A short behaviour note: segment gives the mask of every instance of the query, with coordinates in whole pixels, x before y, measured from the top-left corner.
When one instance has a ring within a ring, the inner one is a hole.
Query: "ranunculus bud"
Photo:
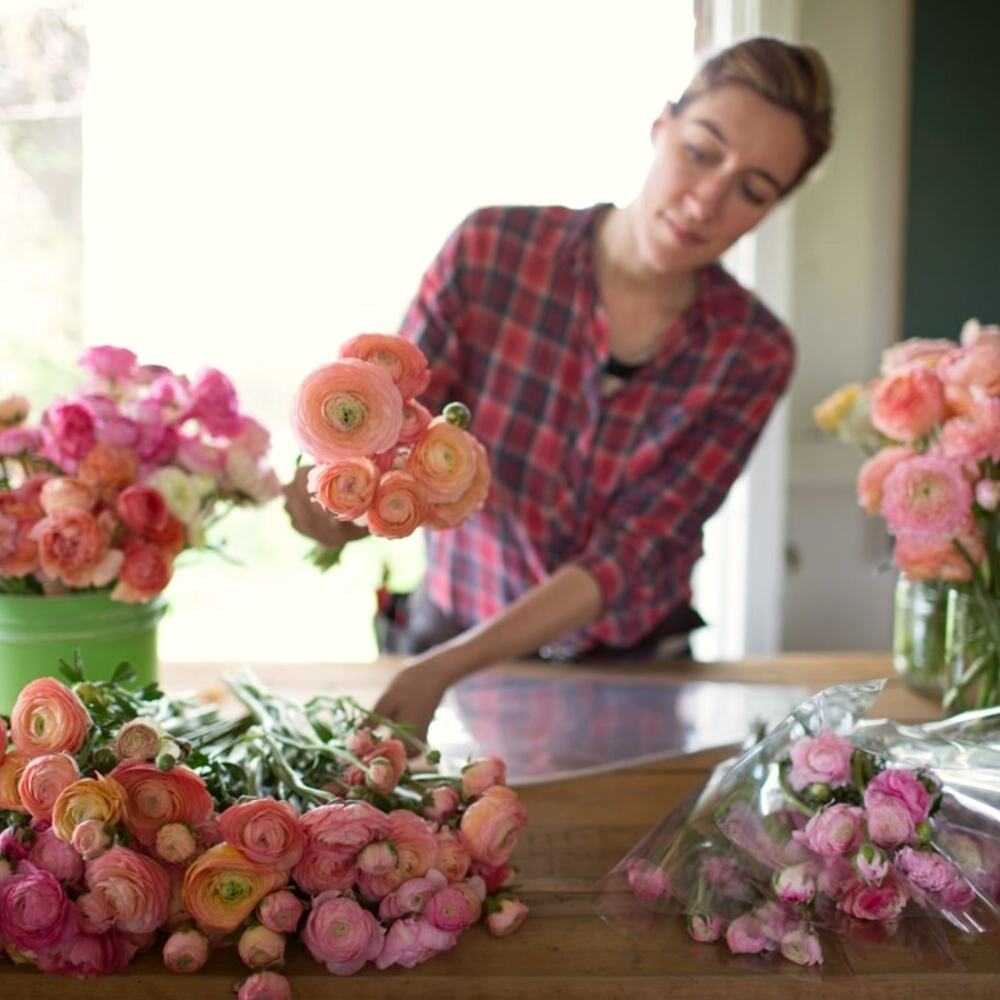
[[[197,840],[191,827],[184,823],[175,822],[166,824],[160,828],[156,836],[155,847],[156,854],[162,859],[172,864],[183,864],[194,856],[198,848]]]
[[[450,402],[443,408],[442,413],[446,421],[462,429],[468,428],[471,419],[471,411],[465,404],[458,402]]]
[[[832,791],[829,785],[819,782],[815,782],[808,787],[807,794],[811,800],[821,803],[826,803],[832,796]]]
[[[179,929],[173,932],[163,946],[163,959],[167,968],[176,973],[193,973],[201,969],[209,958],[210,946],[208,938],[198,930],[191,928],[186,930]]]
[[[114,751],[107,747],[101,747],[96,750],[92,759],[93,769],[102,774],[110,773],[119,763]]]
[[[862,879],[869,884],[880,884],[888,873],[890,865],[887,855],[881,850],[869,843],[861,846],[855,859],[855,868]]]
[[[687,927],[689,935],[694,941],[701,943],[710,943],[718,940],[722,936],[723,921],[720,916],[703,913],[696,912],[688,914]]]
[[[506,785],[506,766],[503,760],[498,757],[486,757],[471,762],[462,768],[462,794],[464,798],[469,799],[483,794],[487,788],[496,785]]]
[[[488,930],[493,936],[502,937],[512,934],[523,924],[527,917],[529,912],[528,906],[519,900],[509,897],[487,900],[487,907],[488,914],[486,920]]]
[[[926,820],[917,824],[915,831],[915,835],[919,843],[927,843],[931,840],[932,831],[930,823]]]
[[[458,812],[460,801],[457,791],[450,785],[441,785],[427,790],[424,800],[426,804],[423,809],[423,815],[427,818],[439,823],[444,823]]]
[[[271,930],[261,923],[245,930],[238,941],[238,952],[242,961],[251,969],[262,970],[283,965],[285,950],[285,939],[282,935]]]
[[[373,875],[382,875],[393,870],[396,866],[397,852],[393,845],[388,841],[380,840],[367,845],[358,855],[356,861],[357,866],[360,870]]]
[[[265,897],[258,906],[258,916],[264,926],[277,933],[293,933],[296,929],[304,909],[303,903],[295,894],[288,890],[284,889],[272,893]]]
[[[275,972],[267,971],[252,975],[242,983],[239,989],[237,1000],[292,1000],[292,993],[289,981],[283,976]]]
[[[396,772],[391,762],[386,757],[376,757],[369,762],[366,777],[366,785],[375,791],[384,794],[389,794],[396,785]]]
[[[90,819],[78,823],[73,830],[71,843],[85,861],[90,861],[100,856],[108,850],[114,842],[113,831],[100,820]]]
[[[114,745],[115,752],[121,761],[130,762],[144,762],[155,759],[160,750],[163,733],[159,725],[153,719],[137,718],[124,724],[120,729]]]
[[[808,861],[781,869],[774,875],[773,884],[778,899],[782,902],[795,904],[809,902],[815,893],[815,882],[812,872],[812,867]]]

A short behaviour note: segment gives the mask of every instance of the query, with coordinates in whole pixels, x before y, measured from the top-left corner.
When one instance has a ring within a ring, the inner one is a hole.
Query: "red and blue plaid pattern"
[[[596,289],[591,247],[593,224],[604,205],[586,209],[520,207],[479,209],[454,232],[430,268],[404,320],[401,333],[422,348],[432,367],[432,383],[422,398],[434,413],[451,400],[463,401],[473,411],[472,429],[489,453],[495,481],[484,510],[452,531],[429,533],[428,589],[433,600],[446,615],[466,626],[490,617],[563,564],[574,563],[594,573],[605,601],[601,617],[583,632],[564,641],[565,651],[582,650],[595,643],[624,648],[644,639],[671,610],[690,600],[690,574],[701,552],[702,525],[720,504],[741,469],[791,373],[795,352],[788,332],[763,305],[716,264],[700,270],[698,299],[663,339],[658,355],[611,395],[601,395],[609,353],[607,325]]]

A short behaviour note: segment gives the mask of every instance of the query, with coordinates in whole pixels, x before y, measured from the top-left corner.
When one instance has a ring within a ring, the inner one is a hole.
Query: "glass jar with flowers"
[[[971,699],[978,707],[1000,703],[996,668],[1000,653],[1000,570],[997,509],[1000,498],[1000,328],[970,320],[963,326],[959,342],[915,338],[901,342],[883,353],[880,376],[866,386],[846,386],[815,408],[817,423],[830,433],[851,440],[851,428],[868,423],[872,433],[863,444],[868,456],[858,475],[858,501],[870,515],[882,514],[894,539],[893,560],[909,581],[932,581],[937,599],[929,616],[897,614],[897,629],[910,628],[910,634],[895,636],[896,668],[918,689],[929,690],[934,661],[940,659],[940,681],[946,710],[962,710]],[[920,641],[913,623],[920,621],[925,627]],[[921,668],[916,655],[902,655],[919,647]],[[939,614],[945,600],[947,614]]]
[[[154,679],[156,668],[156,626],[166,607],[162,598],[180,551],[205,546],[206,531],[234,505],[263,503],[280,494],[280,483],[266,460],[270,436],[262,425],[241,412],[234,386],[222,372],[208,367],[191,379],[161,366],[140,364],[135,354],[124,348],[104,346],[88,349],[79,361],[86,378],[73,393],[48,405],[36,423],[28,422],[28,401],[17,395],[0,399],[0,711],[8,711],[18,691],[33,677],[56,672],[60,658],[70,659],[80,649],[92,679],[107,679],[122,660],[129,660],[142,682]]]

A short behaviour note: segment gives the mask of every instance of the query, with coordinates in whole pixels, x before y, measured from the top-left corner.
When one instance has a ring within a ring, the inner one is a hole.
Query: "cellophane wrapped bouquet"
[[[280,494],[280,484],[267,459],[269,431],[241,410],[234,385],[219,369],[205,368],[192,379],[159,365],[140,364],[135,353],[123,347],[101,346],[88,349],[79,360],[85,378],[73,392],[48,404],[35,423],[29,419],[29,402],[19,394],[0,399],[0,593],[46,595],[109,587],[114,601],[147,603],[168,585],[179,552],[205,546],[207,529],[234,506],[262,504]]]
[[[310,471],[307,485],[315,501],[342,520],[358,522],[376,536],[403,538],[421,526],[435,531],[455,527],[484,505],[492,479],[485,449],[467,429],[471,414],[465,404],[451,403],[436,417],[416,398],[430,385],[431,373],[421,349],[399,336],[369,333],[355,336],[342,345],[339,360],[315,369],[302,381],[292,408],[292,426],[300,446],[318,462]]]
[[[24,687],[7,722],[0,716],[0,956],[36,965],[42,972],[88,977],[121,971],[140,952],[159,947],[165,966],[178,973],[196,973],[216,948],[233,946],[252,975],[241,985],[240,1000],[291,997],[291,985],[280,973],[288,940],[297,934],[308,952],[334,975],[350,975],[367,965],[411,967],[454,946],[464,930],[483,918],[492,934],[508,935],[523,922],[528,908],[504,891],[516,875],[509,861],[528,817],[518,795],[505,785],[505,764],[495,757],[472,762],[457,776],[408,767],[406,741],[414,744],[431,763],[437,755],[402,730],[374,718],[351,699],[318,695],[303,704],[271,694],[248,675],[227,681],[238,710],[227,716],[194,700],[167,698],[154,686],[132,692],[124,665],[114,681],[87,682],[76,664],[65,668],[69,685],[47,677]]]
[[[875,941],[921,942],[912,949],[922,962],[951,957],[945,925],[974,934],[1000,925],[1000,709],[987,709],[920,726],[904,726],[885,720],[861,720],[883,685],[878,681],[830,688],[803,703],[761,742],[716,769],[706,785],[674,810],[603,879],[599,906],[605,918],[626,931],[661,919],[684,920],[691,939],[726,950],[722,954],[765,956],[752,962],[764,968],[777,957],[802,966],[819,966],[831,948],[837,948],[850,967],[852,947]]]

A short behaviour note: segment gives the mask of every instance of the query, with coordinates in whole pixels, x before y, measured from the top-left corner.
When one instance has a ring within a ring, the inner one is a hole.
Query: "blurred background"
[[[707,660],[784,649],[886,649],[890,641],[893,575],[881,570],[889,551],[881,522],[868,522],[853,500],[857,455],[812,429],[811,406],[840,384],[873,376],[881,349],[903,336],[955,336],[966,317],[1000,320],[997,92],[1000,78],[989,46],[1000,28],[1000,6],[989,0],[616,0],[508,0],[504,3],[386,0],[351,5],[313,0],[93,0],[41,3],[0,1],[0,394],[23,391],[39,408],[75,381],[75,360],[86,345],[116,344],[189,375],[213,365],[234,379],[244,409],[271,428],[278,475],[289,478],[296,460],[286,412],[299,379],[357,331],[394,331],[425,267],[453,227],[474,207],[494,203],[628,204],[645,174],[651,121],[689,78],[698,52],[759,31],[817,45],[828,58],[837,88],[837,139],[818,177],[729,255],[728,266],[790,323],[801,356],[793,390],[767,431],[748,470],[706,532],[706,555],[696,575],[696,602],[711,625],[697,637],[696,655]],[[279,504],[234,515],[220,526],[226,557],[186,554],[168,590],[172,611],[160,634],[162,657],[180,660],[364,660],[374,657],[374,592],[387,566],[392,587],[409,590],[422,572],[422,539],[359,542],[324,576],[303,561],[309,543],[295,536]]]

